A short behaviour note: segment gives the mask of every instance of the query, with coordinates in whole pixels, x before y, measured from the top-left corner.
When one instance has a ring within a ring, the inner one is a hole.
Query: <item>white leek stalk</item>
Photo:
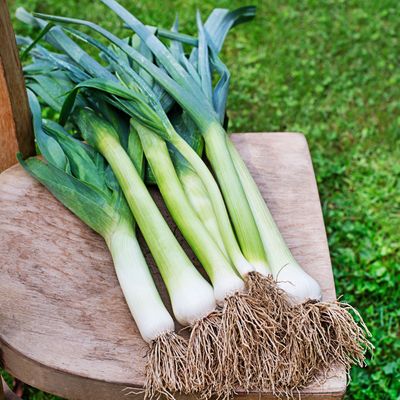
[[[99,145],[99,149],[112,167],[140,229],[150,249],[162,276],[170,296],[174,315],[181,324],[185,326],[189,325],[209,314],[215,307],[215,301],[212,287],[204,279],[195,268],[173,235],[139,176],[125,151],[114,138],[108,137]]]
[[[174,322],[172,318],[164,305],[156,287],[132,227],[134,226],[123,223],[118,225],[116,229],[105,239],[111,253],[117,277],[128,306],[135,321],[142,337],[146,342],[150,343],[161,335],[170,332],[174,332]]]

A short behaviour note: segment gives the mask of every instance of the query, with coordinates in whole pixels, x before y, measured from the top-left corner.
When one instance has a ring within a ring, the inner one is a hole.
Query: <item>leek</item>
[[[104,238],[112,256],[116,274],[127,304],[142,337],[150,346],[149,356],[146,368],[146,396],[151,397],[156,391],[165,392],[165,386],[174,391],[184,390],[183,384],[177,380],[169,379],[163,371],[171,365],[170,378],[183,373],[185,369],[185,354],[186,342],[174,333],[174,322],[161,299],[140,248],[134,230],[134,220],[115,178],[100,155],[88,146],[73,138],[58,124],[50,123],[50,128],[42,123],[40,107],[36,97],[32,92],[28,91],[36,141],[41,152],[45,158],[45,162],[34,157],[24,160],[18,155],[19,161],[26,171],[45,186],[59,200],[85,223]],[[160,362],[157,358],[160,351],[166,352],[167,347],[174,358]],[[165,382],[159,383],[160,377],[164,378]]]

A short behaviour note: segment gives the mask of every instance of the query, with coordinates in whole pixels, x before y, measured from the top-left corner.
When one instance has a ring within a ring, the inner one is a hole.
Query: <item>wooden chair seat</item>
[[[14,376],[30,385],[69,399],[92,400],[126,399],[125,387],[141,388],[144,381],[143,371],[145,362],[146,345],[141,338],[125,303],[115,275],[110,256],[103,240],[60,204],[46,189],[26,174],[20,166],[16,165],[0,174],[0,362]],[[263,193],[282,232],[297,259],[322,286],[324,300],[335,300],[335,291],[325,231],[314,173],[306,141],[303,135],[292,133],[250,134],[233,135],[234,140]],[[340,399],[345,392],[346,378],[343,369],[333,369],[324,385],[314,385],[304,390],[303,399],[319,398]],[[149,253],[145,249],[146,256],[165,300],[166,294]],[[247,399],[259,398],[259,393],[245,395]],[[160,197],[154,189],[154,198],[161,205]],[[267,392],[262,398],[273,398]],[[177,231],[180,241],[187,247]],[[169,222],[176,231],[170,218]]]

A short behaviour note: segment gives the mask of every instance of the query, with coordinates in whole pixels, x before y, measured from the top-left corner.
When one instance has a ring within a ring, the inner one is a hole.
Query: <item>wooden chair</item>
[[[0,215],[0,365],[18,379],[40,389],[69,399],[82,400],[126,399],[126,387],[141,388],[144,380],[143,371],[146,348],[130,315],[117,282],[110,256],[102,239],[70,213],[42,186],[26,174],[16,162],[15,154],[19,149],[25,156],[34,154],[33,138],[24,85],[12,30],[4,0],[0,1],[0,172]],[[307,143],[303,135],[296,133],[247,133],[233,136],[234,141],[263,193],[281,230],[296,258],[321,285],[325,300],[334,300],[335,291],[325,231],[317,188]],[[341,369],[333,369],[324,385],[313,385],[303,391],[301,399],[339,399],[343,397],[346,385],[345,372]],[[4,391],[0,380],[0,400],[18,398],[6,386]],[[162,203],[157,191],[153,190],[154,197],[162,209],[171,226],[176,230]],[[147,250],[147,256],[165,300],[166,294]],[[242,394],[247,399],[259,399],[260,393]],[[271,393],[262,393],[261,399],[273,399]],[[177,233],[182,244],[187,248],[181,236]]]

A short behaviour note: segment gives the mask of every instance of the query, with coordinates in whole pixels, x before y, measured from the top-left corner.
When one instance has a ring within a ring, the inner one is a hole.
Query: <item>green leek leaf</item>
[[[185,81],[190,87],[189,80],[194,83],[190,88],[186,87],[182,87],[174,80],[169,77],[163,70],[152,63],[148,60],[136,50],[117,37],[101,27],[91,22],[83,20],[41,14],[37,14],[44,18],[55,22],[68,23],[74,23],[89,27],[102,35],[119,47],[135,61],[139,65],[144,69],[177,101],[185,105],[185,107],[191,110],[193,116],[201,120],[205,115],[210,116],[214,116],[214,111],[208,102],[200,96],[197,96],[199,88],[197,84],[191,79],[185,79]],[[147,42],[146,44],[155,55],[159,46],[151,47]],[[143,24],[141,25],[146,31],[146,37],[151,36],[155,37]],[[168,52],[170,59],[174,57]],[[161,46],[166,47],[160,42]]]
[[[111,103],[120,108],[131,116],[136,117],[146,125],[163,135],[164,129],[157,114],[147,103],[147,99],[143,94],[130,90],[117,82],[94,78],[78,84],[69,94],[64,103],[60,116],[60,124],[64,125],[74,106],[75,100],[79,90],[83,88],[89,88],[98,90],[118,97]],[[119,98],[129,100],[129,102],[125,102]]]
[[[212,84],[211,71],[209,61],[208,44],[205,31],[201,19],[200,14],[198,11],[196,17],[197,22],[199,39],[198,37],[198,49],[197,66],[199,75],[201,80],[201,84],[202,90],[208,100],[210,101],[212,97]]]
[[[126,206],[121,198],[121,193],[118,196],[112,195],[108,198],[104,196],[104,192],[98,190],[94,187],[84,183],[63,171],[34,157],[24,161],[19,154],[18,160],[28,173],[44,185],[51,193],[84,222],[94,230],[103,236],[107,236],[114,228],[121,218],[127,218],[128,221],[132,219]]]
[[[123,7],[119,3],[114,0],[101,0],[104,4],[115,12],[130,28],[136,32],[146,45],[160,61],[169,74],[173,77],[175,81],[184,86],[188,85],[189,88],[192,83],[188,75],[181,65],[177,62],[169,51],[165,46],[154,34],[150,29],[143,24]]]
[[[42,37],[46,35],[50,30],[52,28],[55,26],[53,23],[48,23],[41,31],[33,41],[28,46],[22,53],[20,56],[21,61],[23,61],[27,56],[33,47],[40,41]]]
[[[63,149],[69,160],[72,174],[81,181],[87,183],[96,187],[100,190],[106,190],[106,183],[100,172],[99,167],[100,166],[93,161],[94,152],[91,148],[73,137],[59,125],[52,121],[46,121],[45,130],[54,137]]]
[[[42,74],[30,75],[25,78],[28,80],[27,85],[47,104],[53,109],[58,112],[60,112],[65,98],[68,92],[73,89],[73,83],[60,71],[56,71],[45,75]]]
[[[69,171],[70,167],[69,162],[63,150],[56,140],[44,132],[42,124],[41,111],[39,103],[34,93],[28,89],[27,91],[28,95],[29,105],[31,110],[35,135],[36,142],[38,146],[40,151],[49,163],[64,171]]]
[[[61,27],[55,25],[45,36],[46,41],[47,41],[58,49],[64,52],[87,72],[92,76],[95,76],[110,79],[115,79],[113,75],[104,67],[91,57],[83,50],[71,39],[64,33]],[[26,23],[43,28],[46,26],[46,22],[31,15],[22,8],[18,8],[16,12],[16,17]]]
[[[142,145],[138,134],[136,130],[130,125],[130,129],[128,145],[127,153],[128,153],[135,167],[139,174],[143,180],[145,171],[144,166],[144,155]]]

